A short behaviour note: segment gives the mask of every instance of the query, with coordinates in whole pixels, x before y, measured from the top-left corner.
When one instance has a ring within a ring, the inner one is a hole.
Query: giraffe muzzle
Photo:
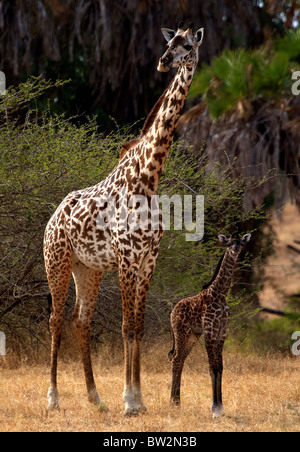
[[[167,55],[160,58],[157,68],[157,70],[160,72],[165,72],[169,71],[172,66],[173,62],[173,59],[171,55]]]

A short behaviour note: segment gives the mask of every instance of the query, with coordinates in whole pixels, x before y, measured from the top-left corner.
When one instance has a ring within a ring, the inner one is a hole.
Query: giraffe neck
[[[210,286],[211,290],[219,295],[227,296],[229,290],[231,285],[234,268],[239,254],[233,254],[232,250],[227,249],[224,256],[223,260],[218,273],[216,277]]]
[[[177,123],[194,74],[195,65],[188,67],[184,66],[179,68],[169,86],[158,102],[159,104],[159,109],[153,120],[149,129],[143,138],[140,156],[141,168],[141,179],[146,187],[148,192],[155,194],[160,176],[163,170],[164,164],[170,148]]]

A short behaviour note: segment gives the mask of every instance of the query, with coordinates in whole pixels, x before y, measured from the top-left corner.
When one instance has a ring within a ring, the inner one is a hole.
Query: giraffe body
[[[223,367],[222,352],[227,333],[227,329],[230,315],[229,308],[226,303],[226,297],[231,284],[233,272],[237,259],[242,248],[250,238],[250,234],[246,234],[242,239],[227,239],[224,235],[219,235],[219,240],[226,245],[227,249],[222,258],[211,282],[206,285],[198,295],[183,299],[177,303],[171,314],[171,326],[173,338],[173,349],[169,352],[169,356],[172,361],[172,373],[171,404],[180,405],[180,391],[182,370],[186,359],[195,344],[202,334],[204,335],[205,345],[208,356],[213,395],[212,412],[214,418],[224,413],[222,398],[222,377]]]
[[[177,32],[167,29],[161,29],[168,42],[168,49],[159,61],[158,70],[166,71],[173,67],[178,67],[177,73],[150,113],[144,125],[140,137],[124,144],[121,150],[119,163],[106,179],[94,186],[71,193],[65,198],[49,221],[45,231],[44,242],[44,258],[48,281],[52,299],[52,312],[50,318],[50,329],[52,338],[51,351],[51,380],[48,392],[48,409],[59,407],[57,387],[57,360],[63,312],[70,279],[73,274],[76,290],[76,301],[73,316],[73,323],[80,346],[84,368],[89,400],[97,405],[101,404],[94,380],[90,354],[90,325],[102,276],[105,271],[118,270],[121,290],[123,312],[122,327],[125,361],[125,380],[123,398],[125,405],[125,414],[134,414],[145,409],[140,386],[140,344],[144,329],[144,314],[146,297],[156,262],[162,231],[161,221],[157,228],[151,228],[149,216],[142,216],[142,208],[151,208],[151,196],[155,194],[157,187],[172,140],[176,125],[187,94],[198,59],[198,49],[203,39],[203,28],[194,33],[191,26],[185,31],[180,28]]]

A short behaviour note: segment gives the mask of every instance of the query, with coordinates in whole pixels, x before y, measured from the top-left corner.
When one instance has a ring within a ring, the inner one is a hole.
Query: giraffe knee
[[[136,336],[139,340],[143,340],[142,339],[144,335],[144,329],[140,331],[136,334]]]
[[[135,331],[132,329],[123,329],[123,339],[127,341],[126,342],[132,343],[134,341],[135,335]]]
[[[61,323],[61,319],[53,312],[52,312],[49,319],[49,327],[52,335],[56,333],[58,329],[59,331],[60,329]]]
[[[83,332],[89,333],[89,325],[87,321],[77,316],[73,316],[72,323],[74,329],[77,334],[80,333],[85,333]]]
[[[137,340],[141,340],[143,338],[144,334],[144,325],[139,325],[135,327],[135,339]]]

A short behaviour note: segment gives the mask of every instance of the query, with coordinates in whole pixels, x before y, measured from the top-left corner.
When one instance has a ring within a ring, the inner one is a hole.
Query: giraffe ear
[[[226,244],[230,241],[229,240],[225,235],[221,234],[219,235],[218,236],[219,242],[224,245],[228,245]]]
[[[197,46],[199,46],[203,43],[202,42],[204,35],[204,28],[199,28],[201,29],[198,29],[195,35],[196,43]]]
[[[167,28],[161,28],[162,33],[165,38],[167,41],[168,42],[175,36],[176,32],[174,30]]]
[[[249,233],[250,234],[246,234],[242,237],[241,241],[243,245],[244,245],[249,242],[250,238],[251,238],[251,234]]]

